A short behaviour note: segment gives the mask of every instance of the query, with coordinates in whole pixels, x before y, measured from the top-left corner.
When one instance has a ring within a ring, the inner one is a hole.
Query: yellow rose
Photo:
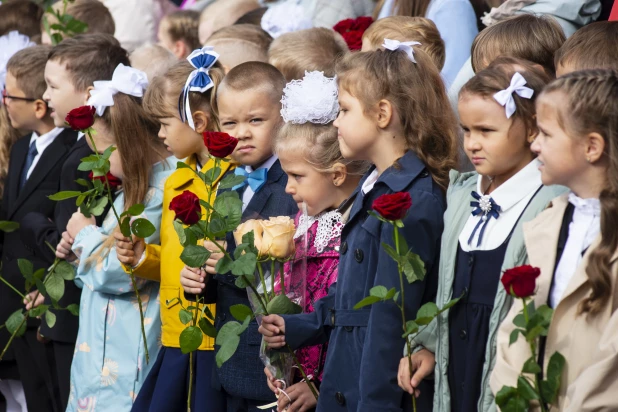
[[[262,224],[260,220],[251,219],[239,225],[233,233],[236,244],[238,245],[242,243],[242,237],[249,232],[253,231],[254,235],[254,244],[257,249],[260,250],[262,244],[263,228]]]
[[[286,216],[280,216],[276,217],[272,217],[267,221],[262,221],[263,231],[262,247],[260,249],[260,255],[280,259],[286,259],[292,256],[295,252],[294,237],[296,230],[293,219]]]

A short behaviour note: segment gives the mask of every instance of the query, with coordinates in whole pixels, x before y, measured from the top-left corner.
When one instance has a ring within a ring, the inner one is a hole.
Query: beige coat
[[[585,270],[591,252],[600,241],[600,236],[589,248],[572,278],[564,295],[555,310],[547,338],[544,371],[550,356],[558,350],[566,359],[558,401],[558,407],[553,406],[552,411],[582,412],[587,411],[618,411],[618,312],[618,288],[615,281],[618,276],[618,251],[612,257],[613,288],[607,306],[596,316],[577,315],[579,303],[589,294],[590,288]],[[537,281],[537,291],[534,297],[536,307],[546,304],[554,270],[558,238],[563,217],[568,203],[567,196],[563,195],[553,200],[549,208],[532,220],[524,225],[524,236],[530,264],[541,269],[541,274]],[[516,300],[499,330],[497,340],[497,358],[490,382],[494,395],[505,385],[514,386],[524,363],[531,355],[528,345],[521,336],[513,345],[509,346],[509,335],[514,328],[513,319],[522,309],[521,300]]]

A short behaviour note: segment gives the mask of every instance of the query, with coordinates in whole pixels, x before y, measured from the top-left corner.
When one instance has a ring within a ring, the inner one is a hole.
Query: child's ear
[[[188,47],[183,41],[179,40],[174,43],[173,50],[174,55],[179,59],[183,59],[184,58],[190,54],[190,51],[188,54]]]
[[[383,99],[378,102],[377,120],[377,124],[379,128],[383,129],[387,127],[390,123],[392,119],[393,115],[393,109],[392,104],[387,100]]]
[[[601,159],[604,153],[606,145],[605,139],[598,133],[594,132],[587,135],[585,139],[586,156],[586,160],[590,163],[594,163]]]
[[[343,164],[339,162],[337,162],[331,167],[332,171],[331,175],[332,177],[332,181],[335,186],[341,186],[345,183],[347,176],[347,167]]]
[[[84,99],[82,105],[83,106],[87,105],[87,103],[89,99],[91,96],[91,92],[94,88],[94,86],[89,86],[86,90],[84,94]]]
[[[45,116],[49,114],[48,106],[47,105],[44,100],[40,99],[39,99],[34,102],[35,113],[35,117],[39,120],[43,119]]]
[[[534,126],[527,130],[527,141],[528,145],[531,145],[535,141],[537,136],[538,136],[539,131],[535,124]]]
[[[192,115],[195,127],[195,131],[200,134],[205,132],[207,129],[209,123],[209,119],[208,115],[204,112],[199,110],[197,111],[192,113]]]

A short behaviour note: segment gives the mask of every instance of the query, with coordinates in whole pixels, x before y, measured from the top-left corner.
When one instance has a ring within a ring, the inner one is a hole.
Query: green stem
[[[275,277],[276,279],[275,272],[275,260],[272,258],[270,258],[271,262],[271,292],[273,300],[275,296]],[[284,295],[285,293],[284,286],[281,282],[281,291]],[[281,278],[281,280],[283,283],[283,278]]]
[[[540,391],[539,379],[538,374],[535,373],[533,382],[535,390],[539,397],[539,402],[542,412],[547,412],[546,406]],[[523,311],[525,321],[527,326],[529,322],[528,303],[526,298],[522,298],[523,306],[524,306]],[[536,344],[535,340],[529,342],[531,352],[533,358],[537,356],[536,349]],[[544,366],[540,365],[541,369]]]
[[[194,351],[189,352],[190,362],[190,374],[189,387],[187,401],[187,412],[191,412],[191,401],[192,391],[193,381],[194,367],[193,363],[194,359]]]
[[[318,394],[314,387],[310,382],[310,381],[307,376],[295,353],[289,345],[290,344],[286,344],[286,347],[292,356],[295,363],[301,373],[302,376],[308,385],[312,393],[316,400],[318,399]]]
[[[258,261],[256,266],[259,274],[260,280],[263,290],[263,295],[267,303],[271,300],[270,299],[266,288],[266,284],[264,276],[263,271],[262,265]]]
[[[10,338],[3,350],[0,354],[0,361],[2,360],[4,356],[10,345],[14,339],[17,333],[28,319],[28,314],[26,313],[23,320],[17,328],[13,333]]]
[[[1,276],[0,277],[0,281],[1,281],[4,283],[15,292],[23,299],[25,299],[25,295],[20,292],[12,285],[6,280]]]
[[[281,289],[283,294],[286,294],[284,278],[284,264],[283,262],[279,262],[280,264],[280,273],[281,285]]]

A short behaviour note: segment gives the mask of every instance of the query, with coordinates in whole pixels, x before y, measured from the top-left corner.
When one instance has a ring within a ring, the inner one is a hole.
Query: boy
[[[575,32],[556,52],[554,57],[554,61],[556,69],[556,75],[559,77],[571,72],[590,69],[609,69],[618,70],[618,21],[605,21],[593,23],[582,28]]]
[[[132,52],[129,57],[132,67],[145,72],[150,82],[156,77],[165,74],[178,60],[171,51],[158,44],[148,44],[141,46]]]
[[[159,44],[173,53],[179,59],[185,59],[193,50],[201,48],[198,36],[198,28],[200,15],[197,11],[191,10],[180,10],[172,13],[163,18],[159,26],[158,35]]]
[[[86,104],[94,81],[101,79],[110,79],[117,65],[121,63],[129,65],[127,53],[113,36],[105,34],[82,34],[66,40],[51,49],[47,63],[44,67],[46,89],[43,97],[52,111],[53,121],[57,127],[65,127],[64,120],[69,111]],[[46,244],[47,241],[55,248],[73,213],[77,211],[74,198],[58,202],[51,202],[54,207],[52,215],[46,215],[34,210],[26,216],[22,225],[22,237],[46,267],[53,263],[55,256]],[[78,318],[67,311],[52,311],[56,314],[56,323],[53,328],[48,328],[44,322],[41,326],[41,335],[50,340],[56,361],[56,369],[52,375],[59,388],[62,410],[66,409],[70,388],[70,370],[78,329]],[[56,191],[82,191],[83,187],[74,182],[79,178],[89,180],[88,173],[78,171],[80,159],[93,154],[85,138],[81,137],[68,154],[61,171],[55,174],[60,177],[60,185]],[[81,290],[72,282],[65,282],[65,294],[58,304],[62,307],[80,303]],[[43,303],[41,297],[33,306]]]
[[[263,62],[248,62],[237,66],[227,74],[217,92],[217,101],[221,130],[240,139],[232,158],[248,173],[261,169],[267,169],[266,179],[263,186],[256,192],[246,185],[238,190],[243,203],[243,220],[279,216],[290,216],[296,214],[298,209],[293,197],[285,193],[287,178],[280,165],[278,158],[273,153],[273,141],[277,128],[281,125],[280,106],[285,79],[275,67]],[[237,352],[222,367],[216,369],[215,382],[226,397],[227,411],[258,411],[257,407],[273,401],[273,395],[265,382],[262,363],[259,358],[261,338],[257,330],[257,324],[254,320],[241,336]],[[231,306],[237,304],[249,305],[246,290],[235,287],[235,277],[230,274],[215,274],[216,259],[221,257],[212,255],[212,266],[207,266],[206,272],[214,274],[213,281],[208,284],[205,299],[207,303],[217,303],[215,326],[219,331],[226,322],[234,319],[230,311]],[[186,293],[200,293],[205,283],[199,283],[199,289],[186,287],[187,280],[193,284],[206,274],[202,271],[185,269],[181,273],[181,281]],[[235,243],[231,232],[227,236],[228,252],[233,254]]]
[[[47,198],[59,190],[60,173],[66,158],[77,137],[77,133],[56,126],[50,114],[51,109],[42,98],[46,88],[44,72],[50,48],[46,46],[34,46],[16,53],[7,64],[6,88],[3,93],[3,102],[6,106],[12,127],[30,132],[16,142],[11,151],[9,169],[0,214],[0,220],[12,220],[23,226],[27,223],[26,214],[36,211],[45,219],[53,217],[55,202]],[[61,409],[51,379],[52,370],[48,367],[54,360],[47,357],[47,347],[37,343],[37,331],[40,321],[32,319],[28,321],[28,327],[24,336],[13,341],[0,365],[1,388],[8,400],[6,389],[7,380],[14,380],[14,388],[20,379],[23,389],[16,391],[25,395],[28,411],[53,411]],[[10,233],[0,234],[2,254],[2,276],[18,290],[23,290],[24,279],[18,267],[18,259],[27,259],[33,264],[34,270],[49,267],[49,262],[42,258],[22,240],[23,229]],[[0,322],[4,323],[13,312],[22,308],[22,299],[4,283],[0,288]],[[0,332],[0,347],[5,347],[11,335],[3,328]]]
[[[75,0],[66,6],[66,14],[71,16],[75,19],[87,24],[86,32],[90,34],[101,33],[113,35],[115,31],[115,23],[111,14],[105,5],[100,0]],[[41,21],[41,25],[42,37],[41,42],[44,44],[52,44],[50,35],[45,29],[43,22],[46,18],[49,25],[57,24],[57,19],[47,12]],[[61,12],[64,6],[62,2],[57,2],[51,7],[55,10]],[[64,39],[67,34],[61,33]],[[53,34],[55,30],[49,30]]]

